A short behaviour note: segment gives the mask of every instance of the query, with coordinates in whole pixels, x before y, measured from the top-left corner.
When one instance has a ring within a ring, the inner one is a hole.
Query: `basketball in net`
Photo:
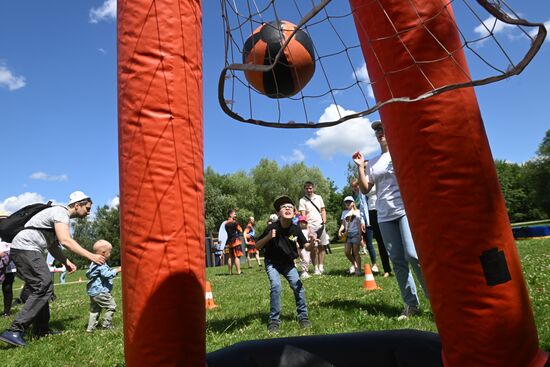
[[[259,92],[271,98],[283,98],[293,96],[305,87],[313,75],[315,68],[314,50],[312,41],[307,33],[299,28],[283,51],[274,68],[265,72],[245,70],[246,79]],[[296,28],[294,24],[284,20],[266,23],[256,29],[246,41],[243,48],[243,64],[270,65],[274,63],[278,53]]]

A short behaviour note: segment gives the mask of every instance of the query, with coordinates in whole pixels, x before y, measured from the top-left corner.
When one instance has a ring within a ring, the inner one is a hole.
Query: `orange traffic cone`
[[[210,282],[206,281],[205,290],[205,298],[206,302],[205,303],[206,309],[212,309],[218,306],[214,303],[213,295]]]
[[[365,278],[363,288],[366,290],[377,290],[382,289],[377,286],[369,264],[365,264],[364,266],[364,270]]]

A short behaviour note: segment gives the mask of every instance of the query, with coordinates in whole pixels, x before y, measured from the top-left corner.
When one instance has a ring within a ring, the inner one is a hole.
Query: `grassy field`
[[[332,255],[327,256],[326,275],[305,280],[306,294],[312,328],[304,331],[299,328],[295,318],[294,300],[289,287],[283,282],[283,298],[281,330],[277,337],[296,335],[309,335],[374,330],[410,328],[432,331],[436,331],[428,303],[421,295],[422,315],[405,321],[396,320],[402,309],[397,286],[394,278],[376,277],[376,282],[383,290],[366,292],[362,289],[363,278],[345,274],[348,266],[341,249],[335,249]],[[85,333],[88,313],[88,300],[85,290],[85,282],[78,282],[79,278],[86,279],[80,271],[67,277],[68,284],[55,286],[57,300],[52,303],[52,328],[63,330],[63,334],[31,341],[27,347],[16,349],[0,343],[0,353],[5,366],[110,366],[124,366],[122,337],[123,333],[121,314],[117,313],[114,320],[115,328],[110,331],[98,331],[92,334]],[[249,270],[245,264],[243,276],[228,276],[225,267],[207,269],[207,278],[211,282],[215,301],[218,307],[207,312],[207,351],[213,351],[243,340],[271,338],[266,329],[269,306],[269,288],[266,274],[256,266]],[[517,242],[531,297],[542,349],[550,351],[550,239]],[[114,295],[121,310],[121,297],[120,280],[115,280]],[[0,318],[0,329],[5,329],[10,324],[11,318]],[[20,283],[16,281],[16,295],[19,291]]]

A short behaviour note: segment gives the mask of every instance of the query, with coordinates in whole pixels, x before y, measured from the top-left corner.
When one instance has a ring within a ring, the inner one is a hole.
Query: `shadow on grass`
[[[390,318],[400,316],[402,309],[384,304],[364,302],[359,300],[349,300],[335,299],[337,300],[326,301],[318,304],[322,307],[332,308],[340,310],[344,310],[347,312],[354,312],[360,309],[365,310],[368,314],[373,315],[382,315]]]
[[[358,275],[349,273],[349,269],[341,269],[337,268],[339,269],[333,269],[327,270],[323,273],[324,275],[335,276],[340,276],[352,278],[361,278],[365,275],[364,274]]]
[[[75,320],[79,320],[82,318],[80,317],[75,316],[71,316],[69,317],[59,318],[61,319],[55,318],[54,320],[50,321],[50,328],[55,330],[62,331],[68,330],[65,325]],[[85,324],[84,329],[86,326]]]
[[[265,312],[259,313],[246,315],[245,317],[234,318],[234,317],[223,319],[212,320],[207,322],[208,331],[222,333],[232,332],[239,329],[243,327],[251,324],[256,321],[259,321],[267,327],[268,322],[269,318],[269,313]],[[296,317],[289,315],[281,315],[281,321],[296,321]]]

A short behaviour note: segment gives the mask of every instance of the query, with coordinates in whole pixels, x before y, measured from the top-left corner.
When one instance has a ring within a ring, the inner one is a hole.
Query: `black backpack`
[[[13,239],[21,230],[25,229],[25,224],[35,215],[45,209],[52,207],[52,203],[50,200],[47,204],[39,203],[29,205],[22,208],[0,221],[0,238],[5,242],[11,243]],[[26,227],[31,229],[50,230],[54,229],[44,228]]]

